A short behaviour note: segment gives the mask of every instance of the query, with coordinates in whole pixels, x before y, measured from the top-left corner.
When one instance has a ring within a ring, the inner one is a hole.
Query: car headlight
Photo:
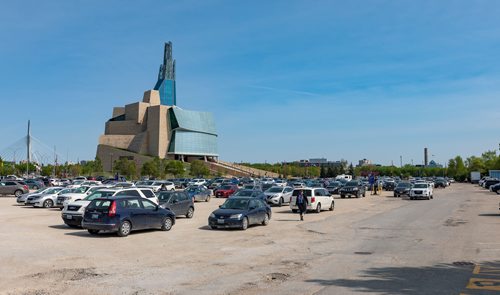
[[[359,189],[356,187],[354,187],[353,190],[356,191]]]
[[[241,219],[242,215],[243,214],[234,214],[229,217],[232,219]]]
[[[211,213],[210,216],[210,218],[215,218],[215,214]]]

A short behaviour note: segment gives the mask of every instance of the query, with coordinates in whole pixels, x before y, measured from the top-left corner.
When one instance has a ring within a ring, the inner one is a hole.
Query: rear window
[[[107,210],[110,206],[112,201],[108,200],[94,200],[88,205],[88,209],[95,210]]]
[[[303,191],[304,196],[309,197],[312,195],[312,191],[310,190],[294,190],[292,195],[294,196],[298,196],[300,191]]]

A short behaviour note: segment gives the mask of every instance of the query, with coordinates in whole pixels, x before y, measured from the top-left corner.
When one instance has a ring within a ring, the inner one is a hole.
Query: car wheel
[[[21,196],[23,192],[21,190],[17,190],[14,192],[14,196],[16,197],[20,197]]]
[[[175,188],[172,188],[171,191],[175,191]]]
[[[53,201],[49,199],[50,200],[45,200],[43,203],[43,207],[46,208],[51,208],[53,205]]]
[[[242,221],[241,230],[246,230],[248,227],[248,218],[246,217],[244,217]]]
[[[35,187],[34,185],[32,189],[34,190],[38,190],[39,188],[39,187],[35,185]]]
[[[278,203],[278,207],[282,207],[283,202],[283,198],[280,198]]]
[[[345,195],[341,195],[341,198],[345,198]]]
[[[269,224],[269,216],[266,212],[263,222],[261,223],[265,226]]]
[[[366,197],[366,192],[363,192],[362,196],[365,197]]]
[[[210,225],[210,227],[209,225],[210,229],[214,230],[218,228],[217,227]]]
[[[334,209],[334,203],[332,200],[330,207],[329,206],[329,211],[333,211]]]
[[[79,228],[79,226],[72,224],[66,224],[68,227],[73,228]]]
[[[395,196],[393,197],[398,198],[398,195],[396,194],[393,195]]]
[[[321,211],[321,204],[319,203],[316,208],[316,213],[320,213]]]
[[[124,237],[128,236],[130,232],[132,227],[129,221],[124,221],[120,226],[118,229],[118,233],[117,231],[118,236],[123,237]]]
[[[430,198],[433,199],[433,195],[431,195]]]
[[[410,197],[410,200],[414,200],[414,197]]]
[[[194,209],[193,207],[189,207],[189,208],[186,215],[187,218],[192,218],[194,214]]]
[[[211,198],[211,196],[207,196],[205,200],[205,202],[209,202]]]
[[[97,235],[99,232],[99,230],[89,229],[88,230],[89,234],[93,235]]]
[[[162,222],[161,230],[166,231],[172,230],[171,229],[173,225],[173,221],[172,218],[168,217],[166,217]]]

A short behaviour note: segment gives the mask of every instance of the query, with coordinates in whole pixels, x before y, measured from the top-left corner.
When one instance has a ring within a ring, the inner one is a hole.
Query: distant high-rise
[[[165,43],[164,50],[164,54],[163,63],[160,67],[157,81],[154,90],[158,90],[160,95],[160,101],[161,105],[165,105],[172,106],[176,105],[176,95],[175,72],[175,61],[172,57],[172,42],[167,42],[169,43]]]
[[[424,148],[424,166],[426,166],[427,168],[428,164],[428,149],[426,148]]]

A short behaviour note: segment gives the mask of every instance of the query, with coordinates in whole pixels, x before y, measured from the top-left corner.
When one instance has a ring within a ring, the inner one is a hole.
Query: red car
[[[227,198],[238,190],[238,186],[236,185],[222,185],[221,187],[217,188],[214,194],[218,198],[220,197]]]

